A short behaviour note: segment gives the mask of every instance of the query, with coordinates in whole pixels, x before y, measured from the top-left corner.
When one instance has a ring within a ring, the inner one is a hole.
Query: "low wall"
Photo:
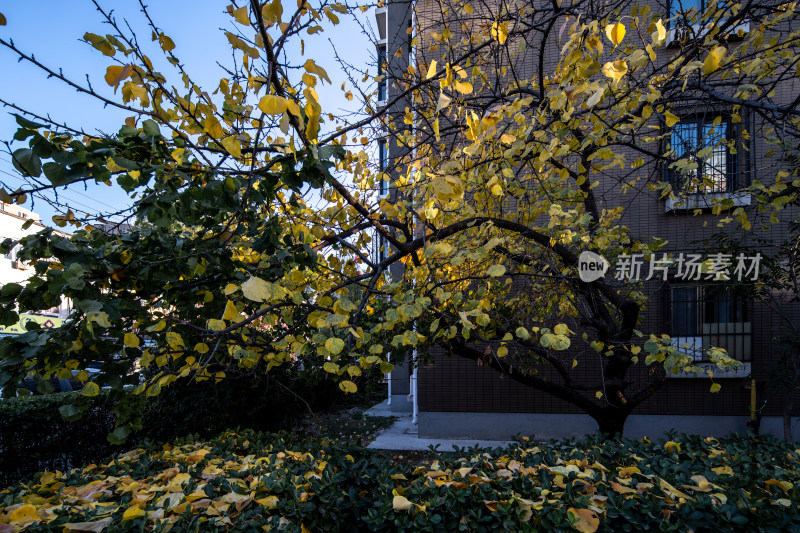
[[[418,429],[420,438],[508,440],[515,435],[531,435],[538,439],[557,439],[583,436],[598,431],[597,423],[589,415],[571,414],[485,413],[462,412],[420,412]],[[627,419],[624,435],[631,438],[651,437],[658,438],[671,429],[684,433],[712,436],[721,436],[731,432],[747,432],[747,418],[738,416],[634,415]],[[781,417],[769,416],[761,419],[760,433],[783,437],[783,421]],[[800,417],[794,417],[792,424],[794,439],[800,439]]]

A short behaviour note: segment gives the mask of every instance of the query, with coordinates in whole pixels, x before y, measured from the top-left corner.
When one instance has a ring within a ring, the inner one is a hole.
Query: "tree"
[[[352,379],[368,367],[388,370],[387,353],[438,345],[461,357],[481,361],[520,382],[571,402],[593,417],[603,432],[620,433],[628,414],[663,384],[666,370],[692,367],[692,360],[665,337],[636,331],[648,298],[641,286],[606,280],[586,283],[577,276],[578,253],[596,249],[611,257],[633,252],[654,253],[665,246],[657,236],[637,234],[622,222],[629,191],[679,196],[658,170],[666,164],[692,186],[704,186],[711,178],[698,171],[698,155],[667,149],[669,128],[681,119],[671,111],[680,99],[730,105],[732,118],[747,110],[764,118],[763,126],[747,135],[796,135],[797,104],[773,101],[770,90],[794,75],[798,36],[785,28],[794,15],[794,5],[725,4],[683,16],[697,19],[700,30],[670,37],[665,16],[625,1],[604,7],[580,0],[571,4],[480,6],[440,3],[417,13],[416,64],[388,74],[396,89],[386,107],[374,107],[374,90],[362,87],[366,116],[352,121],[340,116],[335,129],[325,133],[318,92],[330,78],[312,59],[295,61],[285,55],[287,43],[353,10],[342,3],[303,3],[290,15],[279,0],[228,8],[240,31],[227,33],[235,62],[213,95],[194,84],[174,53],[172,41],[151,21],[152,35],[184,84],[175,89],[140,48],[136,37],[100,8],[114,33],[84,38],[113,61],[105,80],[121,90],[121,103],[59,74],[3,38],[0,44],[56,78],[133,114],[116,136],[100,137],[46,123],[42,114],[19,118],[14,165],[31,179],[31,186],[3,194],[16,202],[47,188],[113,178],[136,199],[131,228],[122,233],[104,232],[69,212],[55,222],[79,227],[70,240],[46,232],[23,240],[22,258],[36,265],[36,274],[25,287],[6,284],[1,295],[3,323],[15,323],[18,311],[46,309],[63,296],[76,303],[74,319],[57,330],[35,330],[0,343],[0,385],[12,385],[26,373],[41,378],[82,369],[91,359],[104,359],[104,380],[122,401],[118,440],[138,422],[122,391],[129,384],[136,394],[153,395],[177,379],[223,379],[234,372],[266,375],[271,368],[296,360],[323,365],[347,392],[357,389]],[[390,174],[377,171],[363,147],[370,130],[389,133],[402,149]],[[602,370],[593,384],[572,380],[569,349],[579,341],[597,352]],[[749,227],[748,214],[723,197],[714,212]],[[643,388],[634,391],[628,375],[637,364],[658,370]],[[376,260],[366,252],[376,235],[386,241],[389,256]],[[536,60],[531,74],[519,75],[514,58],[529,52]],[[380,179],[392,179],[391,196],[375,199]],[[732,38],[731,32],[748,19],[759,28]],[[460,28],[437,14],[469,14]],[[715,348],[711,358],[723,367],[736,363]],[[551,63],[547,50],[558,34],[562,47]],[[513,292],[520,287],[543,296],[535,300]],[[97,384],[86,382],[84,395],[98,394]],[[301,80],[291,78],[295,66],[304,71]],[[154,369],[144,383],[139,368]]]

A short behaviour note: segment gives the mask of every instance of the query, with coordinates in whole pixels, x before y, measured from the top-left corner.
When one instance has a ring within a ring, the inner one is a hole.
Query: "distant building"
[[[26,208],[12,204],[0,203],[0,243],[8,238],[18,241],[24,237],[38,232],[46,227],[41,220],[41,216]],[[19,245],[16,245],[9,253],[0,255],[0,287],[9,283],[15,283],[24,284],[33,275],[33,267],[18,258]],[[23,314],[19,324],[7,327],[0,327],[0,334],[13,334],[25,332],[22,326],[26,321],[34,320],[48,327],[58,326],[71,313],[71,306],[69,301],[64,301],[58,306],[34,315]],[[23,228],[24,224],[33,221],[28,227]],[[57,232],[62,235],[67,236],[67,233]]]

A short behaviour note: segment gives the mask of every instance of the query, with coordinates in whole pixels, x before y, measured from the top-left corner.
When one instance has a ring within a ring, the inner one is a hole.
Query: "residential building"
[[[781,411],[785,392],[772,386],[780,359],[790,354],[781,340],[785,327],[766,304],[738,295],[699,265],[708,260],[731,273],[738,271],[746,280],[758,275],[758,257],[733,255],[714,247],[718,216],[710,212],[714,199],[728,199],[731,214],[736,207],[754,211],[755,199],[739,190],[755,181],[772,182],[784,163],[766,155],[772,148],[763,139],[742,133],[758,131],[760,116],[754,112],[742,112],[743,121],[731,120],[731,107],[723,101],[687,97],[686,101],[673,103],[681,119],[672,129],[667,142],[656,147],[664,153],[672,149],[675,159],[701,151],[693,177],[703,176],[703,184],[686,186],[686,174],[654,163],[650,170],[680,193],[677,202],[645,188],[633,188],[634,200],[619,191],[624,174],[607,173],[596,192],[604,209],[625,206],[622,222],[635,235],[658,236],[669,243],[651,261],[643,257],[619,257],[607,277],[619,275],[619,283],[629,282],[637,268],[643,282],[643,292],[649,295],[645,314],[637,327],[645,333],[668,333],[703,367],[713,369],[706,354],[709,347],[723,347],[742,365],[729,371],[715,371],[715,380],[723,386],[718,393],[709,393],[709,376],[683,373],[668,376],[663,387],[633,412],[626,425],[626,435],[659,435],[672,428],[690,433],[717,434],[746,430],[755,403],[762,431],[782,435]],[[445,438],[508,438],[515,434],[532,434],[544,438],[582,435],[597,430],[595,422],[574,405],[519,383],[472,361],[436,352],[435,363],[410,370],[409,364],[398,364],[391,380],[393,409],[418,409],[419,436]],[[378,88],[380,105],[389,106],[389,114],[399,124],[408,102],[401,98],[399,82],[410,63],[424,69],[423,45],[441,37],[441,27],[457,31],[456,17],[465,12],[463,2],[428,3],[390,0],[376,12],[381,39],[378,44],[379,75],[386,76]],[[555,30],[550,38],[524,47],[506,66],[513,66],[520,78],[535,79],[537,65],[556,66],[563,41],[558,41]],[[682,32],[703,30],[678,18],[705,6],[698,0],[642,2],[672,20],[667,48],[657,51],[661,62],[676,51]],[[399,172],[392,164],[409,151],[389,136],[381,142],[381,167]],[[797,210],[788,208],[766,234],[774,243],[786,238],[788,219],[797,218]],[[599,374],[602,361],[577,352],[579,380]],[[774,87],[773,102],[793,102],[798,92],[797,81],[785,80]],[[783,310],[793,323],[800,323],[800,306],[788,302]],[[414,51],[406,44],[411,24],[419,33]],[[644,381],[651,370],[641,364],[630,379]],[[658,258],[667,252],[677,262],[659,270]],[[732,35],[750,31],[751,21],[732,28]],[[800,429],[800,419],[794,417],[795,436]],[[386,253],[382,243],[375,253]]]
[[[40,216],[34,212],[21,206],[14,204],[0,203],[0,242],[9,239],[17,241],[28,235],[34,234],[45,228]],[[33,267],[18,257],[19,244],[0,257],[0,286],[10,283],[24,284],[33,275]],[[6,327],[0,327],[0,335],[22,333],[24,323],[31,320],[38,322],[45,327],[55,327],[59,325],[69,316],[71,310],[70,301],[63,301],[59,306],[36,314],[23,314],[19,323],[15,325]]]

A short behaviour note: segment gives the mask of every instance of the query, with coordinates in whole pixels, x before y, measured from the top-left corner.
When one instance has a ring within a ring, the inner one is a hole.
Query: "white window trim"
[[[742,207],[751,205],[751,194],[742,192],[719,192],[707,193],[699,192],[695,193],[682,194],[677,198],[667,198],[665,206],[665,212],[682,211],[698,209],[711,209],[719,200],[728,199],[733,201],[732,207]]]

